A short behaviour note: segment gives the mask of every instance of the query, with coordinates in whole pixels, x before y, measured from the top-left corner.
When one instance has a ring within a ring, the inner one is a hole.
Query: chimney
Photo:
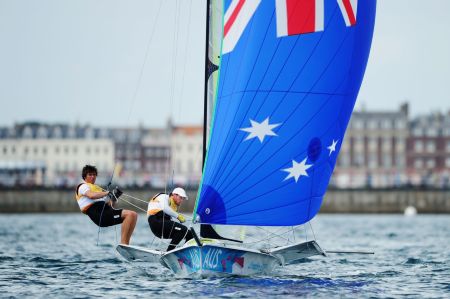
[[[403,103],[400,107],[400,111],[407,117],[408,117],[409,111],[409,104],[410,103],[407,102]]]

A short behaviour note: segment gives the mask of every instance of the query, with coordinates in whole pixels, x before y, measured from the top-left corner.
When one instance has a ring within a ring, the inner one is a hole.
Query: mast
[[[210,4],[211,0],[206,0],[206,35],[205,42],[205,64],[204,87],[204,111],[203,118],[204,116],[203,127],[203,145],[202,162],[203,166],[205,162],[206,152],[207,135],[208,109],[208,80],[210,73],[209,71],[210,63],[208,55],[209,49],[209,33],[210,11]]]

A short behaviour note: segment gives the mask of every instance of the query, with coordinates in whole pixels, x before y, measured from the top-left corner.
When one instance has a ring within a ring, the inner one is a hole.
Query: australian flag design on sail
[[[233,0],[225,2],[224,26],[222,52],[213,125],[200,191],[195,212],[202,223],[277,226],[302,224],[314,217],[319,209],[328,186],[363,77],[369,53],[374,24],[376,1],[338,0]]]

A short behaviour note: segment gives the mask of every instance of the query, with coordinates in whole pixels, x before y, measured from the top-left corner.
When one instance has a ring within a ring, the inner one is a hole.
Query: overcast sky
[[[148,126],[164,126],[169,116],[178,124],[202,124],[204,44],[205,34],[205,0],[0,0],[0,91],[1,111],[0,126],[10,126],[14,123],[33,120],[53,123],[90,124],[97,126],[133,126],[141,124]],[[379,0],[372,48],[366,73],[356,107],[371,110],[397,110],[402,102],[409,101],[412,116],[437,111],[447,112],[450,108],[450,0]]]

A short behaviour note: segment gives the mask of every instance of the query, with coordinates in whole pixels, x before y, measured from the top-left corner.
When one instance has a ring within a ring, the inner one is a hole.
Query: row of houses
[[[9,127],[0,128],[0,185],[7,186],[72,186],[79,181],[82,167],[87,164],[96,165],[99,171],[99,183],[103,184],[110,180],[114,172],[114,181],[121,185],[141,187],[145,186],[164,187],[169,180],[174,184],[193,185],[198,184],[201,175],[202,159],[202,126],[174,126],[169,124],[164,128],[96,128],[88,125],[82,126],[77,125],[71,126],[64,124],[46,124],[38,122],[26,122]]]
[[[37,122],[28,122],[0,128],[0,184],[6,186],[28,186],[32,185],[47,186],[72,186],[80,180],[80,171],[84,164],[96,164],[100,171],[100,183],[109,181],[114,172],[114,181],[122,185],[143,187],[150,186],[161,188],[168,184],[179,184],[196,186],[201,179],[203,130],[201,126],[175,126],[169,122],[164,128],[98,128],[87,125],[48,124]],[[338,161],[330,185],[340,188],[350,188],[371,187],[376,188],[416,186],[448,187],[450,172],[450,113],[435,113],[409,118],[408,104],[404,104],[397,111],[354,111],[345,138],[342,143]]]

